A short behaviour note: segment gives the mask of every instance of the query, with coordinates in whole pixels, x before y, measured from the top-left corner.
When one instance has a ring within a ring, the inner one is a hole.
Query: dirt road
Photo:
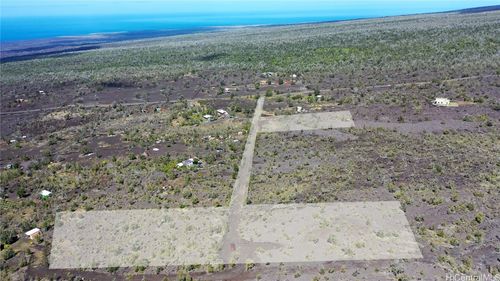
[[[32,113],[44,111],[50,111],[63,109],[77,107],[83,108],[106,107],[110,107],[114,104],[80,104],[78,105],[71,105],[51,107],[35,109],[30,109],[15,111],[10,111],[0,112],[0,115],[4,115],[21,114]],[[415,82],[408,82],[393,84],[383,84],[368,86],[365,87],[368,89],[381,89],[395,87],[402,87],[414,85],[418,86],[422,86],[431,84],[437,81],[417,81]],[[440,80],[439,82],[443,83],[450,82],[456,82],[469,80],[476,79],[480,79],[492,77],[497,77],[500,75],[479,75],[477,76],[473,76]],[[122,106],[135,106],[142,105],[144,106],[157,104],[178,102],[178,100],[172,100],[167,102],[163,101],[145,102],[136,102],[122,103],[116,104]],[[324,89],[320,90],[320,93],[328,93],[333,91],[350,90],[350,87],[338,87],[340,88],[328,89]],[[290,94],[294,95],[303,94],[311,94],[315,92],[312,90],[307,90],[303,91],[291,92]],[[196,98],[191,101],[198,100],[206,100],[211,98]],[[255,95],[253,93],[247,96]]]
[[[230,261],[234,252],[236,252],[236,245],[246,245],[246,243],[240,239],[237,229],[239,225],[243,206],[246,205],[250,178],[253,161],[254,152],[260,117],[262,113],[265,97],[260,97],[257,102],[247,140],[239,168],[238,174],[234,185],[230,203],[229,212],[228,230],[224,239],[220,255],[222,260],[226,261]]]

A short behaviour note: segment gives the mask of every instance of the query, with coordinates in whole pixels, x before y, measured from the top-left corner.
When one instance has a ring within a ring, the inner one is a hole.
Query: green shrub
[[[9,247],[5,248],[2,252],[2,258],[3,260],[7,260],[15,256],[15,252],[14,251],[11,247]]]
[[[10,244],[14,243],[17,239],[17,236],[15,231],[6,229],[4,229],[0,231],[0,243],[3,244]]]
[[[477,213],[475,217],[475,221],[478,223],[482,223],[484,220],[485,216],[482,212],[478,212],[480,213]]]

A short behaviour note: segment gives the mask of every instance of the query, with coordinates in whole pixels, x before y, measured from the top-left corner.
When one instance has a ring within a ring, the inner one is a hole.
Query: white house
[[[179,168],[184,167],[191,167],[195,165],[199,166],[202,165],[202,162],[198,160],[196,161],[192,158],[185,160],[177,164],[178,169]]]
[[[211,120],[213,119],[213,116],[208,114],[204,115],[203,114],[203,118],[210,121]]]
[[[229,114],[226,110],[222,109],[218,109],[217,112],[219,115],[224,116],[228,116]]]
[[[228,94],[233,92],[238,91],[238,87],[233,86],[231,87],[225,87],[224,89],[224,93]]]
[[[446,98],[437,98],[431,103],[435,106],[449,106],[450,104],[450,100]]]
[[[39,228],[35,228],[25,233],[25,235],[29,236],[29,238],[33,240],[40,235],[41,235],[41,230]]]
[[[41,197],[44,199],[48,198],[51,194],[53,192],[51,192],[47,190],[42,190],[40,193]]]

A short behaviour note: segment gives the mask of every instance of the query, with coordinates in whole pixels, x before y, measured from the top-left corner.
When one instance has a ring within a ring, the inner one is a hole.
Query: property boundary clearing
[[[256,139],[258,132],[269,132],[295,130],[306,130],[354,127],[350,111],[332,112],[261,118],[264,100],[261,96],[257,104],[230,203],[229,208],[208,208],[67,212],[57,213],[50,260],[50,268],[86,268],[212,264],[306,262],[314,262],[344,260],[368,260],[414,258],[422,258],[420,250],[398,201],[366,202],[344,202],[313,204],[246,205]]]

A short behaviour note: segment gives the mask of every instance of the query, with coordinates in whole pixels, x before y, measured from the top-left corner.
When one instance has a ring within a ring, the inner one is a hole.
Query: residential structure
[[[196,165],[197,166],[201,166],[202,162],[197,159],[191,158],[188,159],[183,161],[177,164],[178,169],[179,168],[184,167],[192,167]]]
[[[52,192],[51,192],[47,190],[42,190],[40,193],[40,195],[42,199],[46,199],[50,196]]]
[[[229,114],[226,110],[222,109],[218,109],[217,112],[219,115],[220,116],[226,117],[230,115]]]
[[[36,238],[42,234],[40,229],[39,228],[35,228],[25,233],[25,235],[26,235],[32,240],[36,239]]]
[[[449,106],[450,104],[450,100],[446,98],[437,98],[431,103],[435,106]]]

